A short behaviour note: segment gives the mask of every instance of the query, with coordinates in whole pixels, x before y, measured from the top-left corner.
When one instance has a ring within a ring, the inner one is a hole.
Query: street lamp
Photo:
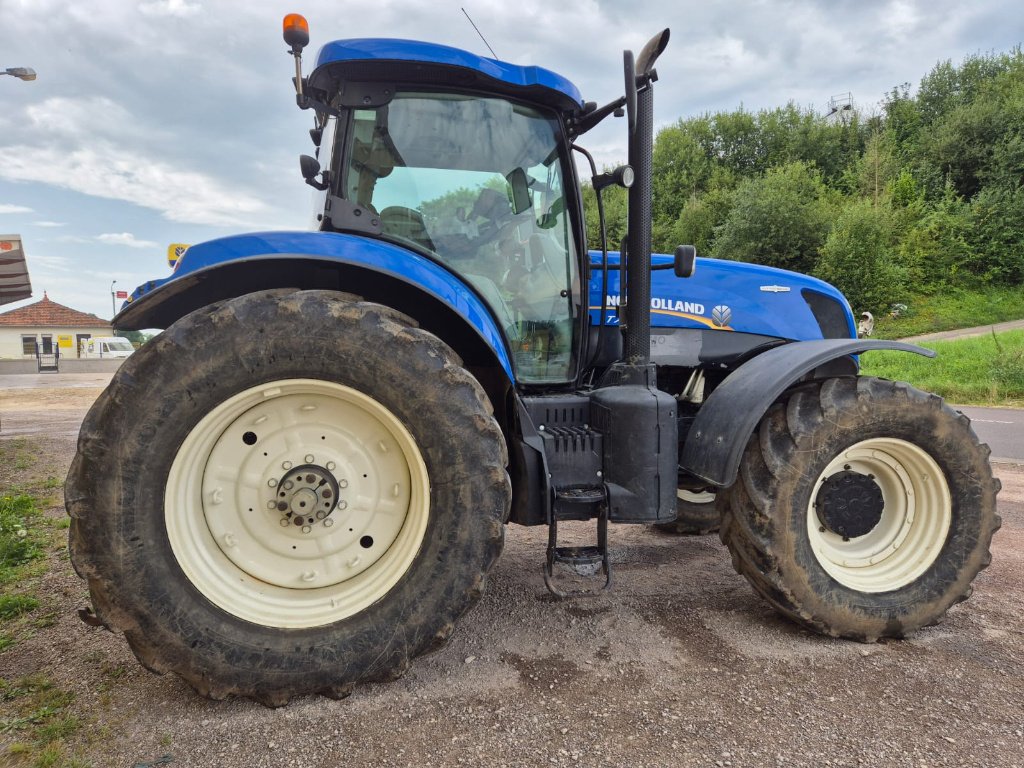
[[[115,294],[114,287],[118,280],[113,280],[110,287],[110,292],[112,303],[112,318],[116,313]]]
[[[24,81],[34,81],[37,76],[34,69],[26,67],[16,67],[12,68],[8,68],[0,74],[4,74],[13,76]]]

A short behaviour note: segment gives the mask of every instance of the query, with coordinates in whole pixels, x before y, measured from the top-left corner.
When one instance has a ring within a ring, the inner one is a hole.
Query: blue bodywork
[[[225,264],[272,258],[314,258],[346,265],[362,266],[417,286],[461,315],[490,347],[509,380],[516,380],[507,344],[489,307],[460,277],[432,259],[384,241],[349,234],[318,232],[267,232],[226,237],[192,246],[178,262],[172,276],[140,285],[121,309],[134,308],[141,302],[156,300],[175,281],[207,272]],[[822,339],[822,332],[802,293],[807,289],[827,297],[843,308],[851,338],[856,336],[852,314],[843,296],[832,286],[811,277],[764,266],[700,258],[694,277],[678,279],[670,269],[655,270],[652,275],[652,327],[709,329],[774,337],[789,340]],[[610,253],[609,259],[606,325],[618,324],[619,276],[617,253]],[[599,325],[603,270],[593,269],[590,276],[588,305],[591,325]],[[671,265],[672,256],[654,254],[654,265]],[[600,252],[590,252],[591,264],[600,266]],[[723,321],[723,306],[728,308],[729,319]]]
[[[857,337],[854,317],[843,295],[830,284],[809,276],[766,266],[698,257],[695,275],[685,279],[678,278],[670,268],[652,272],[651,299],[651,328],[700,328],[762,335],[791,340],[810,340],[823,338],[818,323],[805,298],[805,291],[815,292],[837,303],[845,316],[849,337]],[[618,253],[609,253],[608,294],[605,324],[617,324],[619,320],[615,305],[620,301]],[[590,315],[592,325],[600,322],[602,271],[594,268],[590,281]],[[653,265],[671,265],[673,260],[670,255],[652,254]],[[601,253],[591,251],[591,265],[600,266]],[[714,313],[716,307],[727,308]],[[727,310],[729,319],[723,322]]]
[[[510,380],[514,380],[511,362],[505,341],[490,311],[476,293],[459,278],[437,263],[416,253],[383,241],[343,233],[278,231],[231,236],[206,242],[190,247],[178,261],[172,276],[137,287],[122,309],[167,287],[169,283],[223,264],[253,259],[314,257],[343,264],[360,265],[418,286],[447,305],[469,322],[493,351]]]
[[[343,65],[350,62],[387,61],[420,62],[450,66],[474,71],[497,83],[517,89],[539,88],[557,93],[576,108],[581,108],[584,103],[577,87],[567,79],[549,70],[535,66],[521,66],[478,56],[470,52],[446,46],[418,41],[386,38],[362,38],[336,41],[325,44],[318,53],[316,67],[309,77],[309,84],[316,88],[334,65]]]

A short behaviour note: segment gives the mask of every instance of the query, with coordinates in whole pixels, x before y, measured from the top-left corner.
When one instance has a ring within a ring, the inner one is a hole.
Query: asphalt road
[[[968,406],[953,406],[970,418],[975,432],[981,440],[989,445],[994,460],[1008,460],[1016,462],[1024,461],[1024,409],[988,408]]]

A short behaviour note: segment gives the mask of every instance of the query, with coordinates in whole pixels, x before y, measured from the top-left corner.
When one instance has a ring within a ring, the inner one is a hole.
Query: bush
[[[901,296],[903,281],[902,274],[895,265],[891,253],[892,229],[887,209],[873,206],[869,201],[855,201],[847,206],[839,216],[823,247],[815,275],[835,285],[844,293],[856,312],[868,311],[881,312]]]
[[[735,193],[734,204],[715,240],[714,253],[716,257],[770,265],[802,272],[812,271],[829,229],[829,208],[826,202],[826,190],[815,170],[801,161],[770,169],[764,177],[749,180],[741,184]]]
[[[1024,282],[1024,207],[1024,189],[987,188],[976,197],[971,206],[971,212],[974,225],[973,242],[977,258],[970,266],[971,270],[990,282],[1016,284]]]

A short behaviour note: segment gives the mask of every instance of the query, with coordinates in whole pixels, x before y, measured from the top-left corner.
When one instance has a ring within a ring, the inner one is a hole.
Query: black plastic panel
[[[844,307],[832,298],[812,290],[805,288],[800,293],[812,312],[825,339],[846,339],[851,338],[851,331],[847,314]]]

